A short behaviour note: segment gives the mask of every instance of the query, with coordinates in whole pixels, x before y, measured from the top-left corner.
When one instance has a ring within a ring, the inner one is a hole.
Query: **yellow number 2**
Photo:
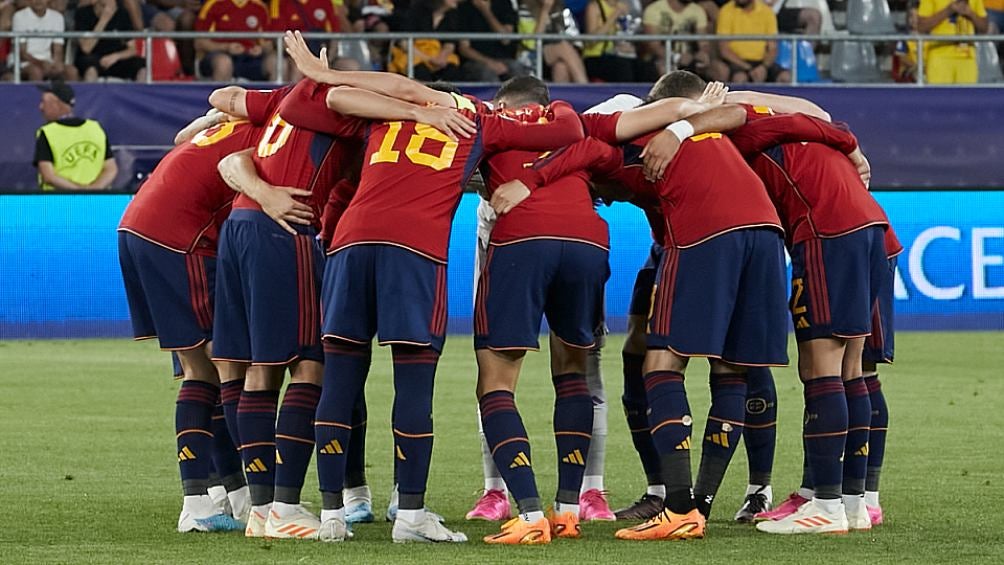
[[[449,168],[452,164],[458,148],[458,143],[449,139],[446,135],[429,125],[420,123],[415,125],[415,133],[411,135],[405,150],[405,154],[412,163],[421,166],[426,166],[438,171]],[[387,122],[388,128],[381,142],[377,152],[373,153],[369,162],[370,164],[385,163],[395,163],[399,161],[400,152],[393,149],[403,125],[403,122]],[[443,146],[438,155],[424,152],[423,147],[426,140],[442,142]]]

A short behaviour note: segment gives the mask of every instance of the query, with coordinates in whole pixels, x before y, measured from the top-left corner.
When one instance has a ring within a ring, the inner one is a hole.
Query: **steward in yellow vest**
[[[105,132],[96,121],[71,116],[75,100],[72,88],[61,82],[54,82],[43,88],[40,109],[47,123],[37,130],[35,156],[33,162],[38,169],[39,186],[42,190],[63,189],[93,189],[108,188],[118,171]]]

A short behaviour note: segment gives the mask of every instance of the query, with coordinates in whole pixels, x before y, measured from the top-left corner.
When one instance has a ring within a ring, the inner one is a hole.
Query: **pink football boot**
[[[502,521],[508,520],[511,516],[510,502],[507,493],[501,490],[490,489],[485,491],[472,510],[466,514],[466,520]]]
[[[796,493],[791,493],[788,498],[772,510],[759,513],[753,518],[757,521],[774,521],[781,520],[793,514],[803,505],[810,501]]]
[[[604,493],[598,489],[590,489],[580,494],[579,503],[580,509],[579,516],[581,521],[613,521],[617,519],[614,514],[610,509]]]

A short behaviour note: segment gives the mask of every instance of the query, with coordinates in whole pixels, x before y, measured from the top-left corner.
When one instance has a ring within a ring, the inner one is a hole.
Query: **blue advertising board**
[[[118,265],[116,227],[130,196],[120,195],[0,195],[0,339],[128,336],[131,329]],[[1004,330],[1004,192],[992,191],[876,192],[906,248],[899,261],[896,289],[897,328],[901,329]],[[643,263],[650,243],[648,226],[640,212],[626,203],[600,209],[611,228],[611,278],[607,287],[607,312],[611,330],[623,331],[635,272]],[[466,193],[458,210],[451,239],[449,274],[449,331],[470,333],[472,322],[472,288],[477,196]]]

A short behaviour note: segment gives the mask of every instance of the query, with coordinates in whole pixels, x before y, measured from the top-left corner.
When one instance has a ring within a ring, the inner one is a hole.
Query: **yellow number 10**
[[[421,166],[426,166],[438,171],[449,168],[452,164],[458,148],[458,143],[449,139],[446,135],[429,125],[420,123],[415,125],[415,132],[410,138],[405,150],[405,154],[412,163]],[[388,129],[383,138],[377,152],[373,153],[370,160],[369,164],[386,163],[398,163],[400,156],[400,152],[393,149],[403,125],[403,122],[387,122]],[[423,144],[427,139],[442,142],[443,146],[438,155],[422,152]]]

